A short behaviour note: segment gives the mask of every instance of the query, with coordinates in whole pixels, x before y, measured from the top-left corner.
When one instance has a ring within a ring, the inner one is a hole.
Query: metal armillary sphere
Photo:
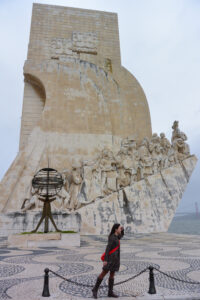
[[[49,230],[49,226],[48,220],[50,219],[56,231],[60,231],[57,227],[53,219],[53,217],[51,211],[51,202],[55,200],[57,195],[61,189],[63,185],[63,180],[62,175],[55,170],[56,169],[49,168],[45,168],[40,170],[39,170],[34,177],[32,181],[32,186],[35,191],[39,196],[38,199],[42,201],[44,203],[43,208],[42,216],[36,228],[33,232],[37,232],[38,229],[44,219],[45,219],[44,233],[45,232],[46,234]]]

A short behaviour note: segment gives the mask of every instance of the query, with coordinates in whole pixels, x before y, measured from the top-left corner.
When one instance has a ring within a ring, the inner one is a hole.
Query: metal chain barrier
[[[42,296],[44,297],[48,297],[50,296],[49,289],[49,272],[65,281],[69,282],[76,285],[86,287],[92,288],[95,286],[93,285],[89,285],[77,282],[70,279],[66,278],[63,276],[47,268],[43,271],[45,272],[44,279],[44,284]],[[120,282],[115,283],[114,285],[116,286],[134,279],[144,273],[150,268],[148,267],[141,271],[137,274],[127,279]],[[107,285],[103,285],[98,288],[104,288],[109,286]]]
[[[141,271],[137,274],[125,280],[118,282],[114,284],[115,286],[118,285],[122,284],[134,279],[144,273],[148,270],[149,270],[149,288],[148,293],[151,294],[156,294],[155,282],[154,277],[154,273],[153,271],[155,270],[165,276],[174,280],[178,280],[177,281],[189,284],[193,284],[200,285],[200,282],[195,282],[183,280],[172,276],[162,271],[157,268],[150,266]],[[68,279],[61,275],[47,268],[43,271],[45,272],[44,279],[44,284],[42,296],[44,297],[48,297],[50,296],[49,289],[49,272],[65,281],[66,281],[79,286],[87,287],[91,288],[95,286],[94,285],[90,285],[77,282],[70,279]],[[109,286],[107,285],[103,285],[105,286],[100,286],[100,288],[104,288]]]
[[[90,287],[90,288],[94,286],[95,285],[89,285],[81,283],[76,282],[66,278],[59,274],[49,269],[49,273],[50,272],[56,276],[66,281],[74,284],[77,285],[85,287]],[[137,274],[127,279],[120,282],[114,283],[114,285],[119,285],[123,283],[127,282],[139,276],[148,270],[150,268],[147,268],[143,270]],[[108,287],[108,285],[102,285],[98,288],[103,288]]]
[[[147,266],[147,268],[143,270],[137,274],[123,281],[122,281],[115,283],[114,282],[114,286],[119,285],[123,283],[127,282],[134,279],[147,271],[149,269]]]
[[[167,276],[167,277],[181,282],[191,284],[200,284],[200,282],[196,282],[188,281],[174,277],[156,268],[154,268],[155,270],[164,275]]]
[[[66,278],[59,274],[51,270],[48,271],[50,272],[56,276],[64,280],[65,281],[69,282],[73,284],[85,287],[91,287],[89,288],[93,287],[93,285],[89,285],[76,282]]]

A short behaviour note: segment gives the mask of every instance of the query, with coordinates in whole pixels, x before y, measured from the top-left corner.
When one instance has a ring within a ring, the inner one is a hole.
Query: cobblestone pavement
[[[0,299],[42,300],[43,281],[44,269],[47,267],[63,276],[79,283],[93,285],[102,267],[100,256],[104,252],[107,240],[106,236],[81,236],[81,248],[62,249],[60,248],[40,248],[27,250],[16,248],[6,248],[6,239],[0,238]],[[177,278],[187,281],[196,281],[200,282],[200,236],[184,235],[162,233],[164,234],[144,234],[125,237],[121,242],[121,264],[120,271],[116,274],[115,283],[129,278],[147,267],[151,265],[168,274]],[[195,285],[176,281],[156,271],[155,272],[155,282],[157,294],[152,296],[148,294],[149,283],[148,278],[150,273],[146,272],[135,279],[115,287],[115,292],[123,299],[191,299],[200,299],[200,284]],[[50,292],[51,296],[49,299],[57,299],[61,300],[72,299],[88,299],[92,297],[91,288],[79,286],[65,281],[51,274],[49,281]],[[107,288],[101,288],[99,291],[99,298],[106,299],[107,292]],[[107,284],[107,278],[103,281],[103,285]]]

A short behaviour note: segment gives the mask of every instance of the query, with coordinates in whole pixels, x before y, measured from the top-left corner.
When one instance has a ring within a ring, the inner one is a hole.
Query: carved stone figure
[[[118,190],[129,185],[130,185],[131,181],[131,170],[127,170],[122,167],[121,167],[118,169],[119,171],[117,179],[117,190]]]
[[[121,150],[123,151],[124,148],[124,153],[128,153],[128,152],[133,154],[134,156],[134,152],[135,152],[137,148],[137,144],[134,136],[129,136],[127,137],[123,139],[122,139],[120,151]]]
[[[78,200],[78,194],[79,194],[82,181],[82,179],[81,168],[77,166],[73,166],[72,169],[72,180],[69,191],[70,196],[69,203],[69,209],[72,210],[78,209],[81,206]]]
[[[160,145],[160,138],[157,133],[155,133],[152,135],[151,142],[152,143],[155,145]]]
[[[40,209],[44,206],[41,203],[41,201],[39,201],[38,196],[37,194],[33,194],[31,198],[28,198],[24,199],[23,203],[21,207],[21,211],[24,212],[26,212],[28,210],[35,210],[33,209],[38,210]]]
[[[117,180],[117,189],[119,189],[133,183],[133,182],[137,180],[137,174],[139,166],[139,155],[137,149],[137,145],[134,137],[131,136],[126,138],[122,140],[121,145],[120,151],[117,153],[116,158],[116,163],[118,175]]]
[[[100,156],[99,163],[100,168],[105,171],[111,171],[115,170],[115,164],[116,162],[113,154],[111,150],[107,149],[104,149],[101,154]]]
[[[174,164],[178,163],[178,159],[176,153],[176,152],[173,147],[170,147],[168,151],[168,156],[167,167],[173,166]]]
[[[139,163],[139,159],[140,159],[138,150],[137,149],[137,144],[134,137],[129,137],[129,142],[128,155],[130,155],[132,160],[131,169],[131,184],[136,181],[138,180],[139,168],[140,164]]]
[[[187,140],[187,137],[185,133],[181,132],[179,128],[179,124],[178,121],[174,121],[172,128],[173,129],[172,136],[172,144],[177,154],[178,160],[182,160],[190,155],[190,151],[189,146],[185,141]]]
[[[101,196],[101,171],[98,165],[98,160],[97,158],[97,162],[91,161],[83,161],[83,180],[80,188],[80,192],[78,196],[80,204],[87,204],[93,201],[97,198]]]
[[[68,212],[69,206],[70,196],[69,194],[64,187],[63,187],[60,192],[56,195],[56,199],[53,203],[52,201],[52,208],[54,208],[59,211],[67,210]]]
[[[108,149],[104,149],[101,154],[99,161],[99,167],[101,170],[101,181],[102,187],[101,185],[102,193],[105,195],[107,195],[114,191],[116,191],[116,180],[117,176],[116,165],[116,161],[112,152]]]
[[[128,149],[126,147],[122,146],[121,146],[120,150],[115,157],[116,162],[117,166],[121,166],[126,159],[128,155]]]
[[[67,176],[68,171],[64,171],[60,174],[62,174],[63,181],[63,185],[60,191],[61,192],[58,192],[56,196],[56,200],[51,203],[52,209],[52,211],[60,212],[61,211],[68,211],[69,205],[70,196],[69,193],[69,182]]]
[[[24,200],[21,207],[21,211],[24,212],[28,211],[29,210],[40,210],[43,206],[43,205],[40,200],[39,202],[38,196],[34,189],[30,186],[27,196]]]
[[[146,138],[144,138],[140,145],[138,150],[140,161],[139,160],[140,175],[140,179],[142,179],[148,176],[149,175],[153,174],[153,162],[149,149],[149,140]]]
[[[35,200],[32,196],[32,198],[28,198],[24,199],[21,209],[23,213],[24,212],[28,210],[33,209],[35,206]]]
[[[163,149],[167,151],[171,146],[170,142],[169,141],[166,137],[164,133],[160,133],[160,143]]]
[[[173,129],[171,143],[172,141],[172,145],[173,143],[177,138],[181,138],[184,141],[188,140],[187,139],[187,138],[186,134],[180,131],[179,126],[179,121],[174,121],[172,128]]]
[[[160,171],[162,164],[162,156],[163,158],[161,151],[161,147],[158,143],[157,146],[156,144],[152,152],[153,166],[153,172],[154,174]]]
[[[173,162],[173,164],[176,163],[175,160],[175,153],[173,149],[172,150],[172,146],[168,139],[166,138],[164,133],[160,133],[160,141],[162,157],[161,168],[166,168],[170,166]]]

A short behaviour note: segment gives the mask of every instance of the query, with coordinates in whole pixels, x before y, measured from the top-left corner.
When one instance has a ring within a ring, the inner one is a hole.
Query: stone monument
[[[32,180],[37,171],[47,167],[48,159],[51,167],[62,174],[64,185],[52,203],[55,221],[62,230],[73,229],[85,234],[107,234],[114,222],[121,222],[129,232],[154,232],[167,231],[197,160],[190,152],[186,135],[180,131],[178,121],[174,121],[171,143],[163,134],[152,134],[149,107],[143,90],[133,75],[121,65],[117,14],[105,12],[39,4],[33,4],[31,28],[27,59],[24,65],[24,92],[19,151],[17,156],[2,180],[0,187],[0,226],[2,235],[22,231],[31,231],[36,225],[41,216],[42,207],[37,194],[31,187]]]

